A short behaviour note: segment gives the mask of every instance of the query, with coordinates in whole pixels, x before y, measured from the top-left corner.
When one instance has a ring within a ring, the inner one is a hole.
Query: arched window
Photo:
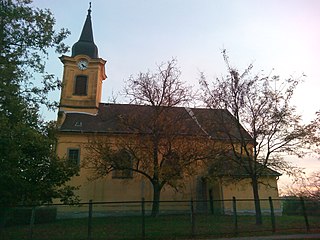
[[[86,96],[87,94],[87,76],[83,75],[79,75],[77,76],[76,76],[74,88],[74,93],[72,94],[76,95],[81,96]]]
[[[130,153],[124,149],[120,149],[115,155],[114,153],[113,161],[114,161],[113,165],[114,170],[113,171],[112,178],[123,179],[133,178],[133,170],[132,172],[133,165],[133,161],[132,157]]]

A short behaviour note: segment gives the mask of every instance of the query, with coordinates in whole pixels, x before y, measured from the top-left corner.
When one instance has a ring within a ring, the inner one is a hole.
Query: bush
[[[320,214],[320,202],[315,200],[305,200],[305,204],[307,215],[312,216],[319,216]]]
[[[286,215],[302,215],[302,209],[300,199],[296,197],[289,197],[291,198],[286,198],[283,203],[283,214]]]
[[[300,198],[296,197],[289,197],[291,198],[286,198],[283,203],[283,214],[288,215],[303,215],[302,205],[301,202]],[[307,215],[312,216],[319,215],[320,213],[320,202],[315,200],[306,199],[305,198],[304,203],[306,210]]]
[[[7,209],[7,211],[5,215],[4,213],[5,220],[5,224],[6,226],[19,225],[23,225],[30,224],[30,221],[32,213],[32,207],[16,207],[18,208]],[[57,208],[55,207],[36,207],[35,212],[35,224],[52,222],[56,220],[57,212]]]

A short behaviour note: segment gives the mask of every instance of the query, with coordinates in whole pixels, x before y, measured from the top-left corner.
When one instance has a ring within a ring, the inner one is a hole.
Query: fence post
[[[93,205],[92,200],[89,200],[89,206],[88,221],[88,240],[90,240],[92,237],[92,219]]]
[[[0,205],[0,238],[2,235],[2,233],[6,224],[8,212],[12,209],[11,208],[3,206]]]
[[[236,199],[237,198],[233,197],[233,212],[234,220],[235,234],[237,237],[238,233],[238,227],[237,212],[236,203]]]
[[[35,220],[35,216],[36,206],[33,206],[32,208],[30,220],[29,233],[29,239],[32,240],[33,238],[33,232]]]
[[[142,219],[142,239],[145,239],[145,200],[143,197],[141,203]]]
[[[194,208],[194,203],[192,197],[190,203],[191,210],[190,208],[191,212],[191,234],[193,238],[195,235],[195,223]]]
[[[306,225],[307,232],[309,232],[310,228],[307,214],[305,204],[303,197],[300,197],[300,199],[302,210]]]
[[[276,230],[275,218],[274,209],[273,202],[271,197],[269,197],[270,210],[271,216],[272,232],[274,233]]]
[[[209,190],[209,194],[210,208],[211,214],[214,215],[214,205],[213,200],[212,189]]]

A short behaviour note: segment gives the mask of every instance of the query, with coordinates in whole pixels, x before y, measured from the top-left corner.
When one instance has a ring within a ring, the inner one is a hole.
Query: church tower
[[[94,42],[91,18],[91,2],[87,16],[79,40],[73,45],[71,57],[65,56],[60,57],[61,62],[64,64],[64,68],[62,86],[59,110],[59,118],[60,118],[68,112],[78,112],[96,115],[98,111],[99,104],[101,100],[102,85],[102,81],[106,79],[105,67],[106,61],[98,57],[98,49]]]

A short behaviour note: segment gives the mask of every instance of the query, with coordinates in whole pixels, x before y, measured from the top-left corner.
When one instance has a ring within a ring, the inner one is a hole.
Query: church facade
[[[82,165],[90,157],[90,153],[86,147],[90,138],[95,137],[106,139],[110,142],[134,138],[135,132],[120,124],[123,117],[133,113],[139,120],[147,125],[150,109],[146,106],[123,104],[115,104],[101,103],[102,82],[107,78],[105,70],[106,60],[98,56],[98,47],[94,44],[90,8],[79,39],[73,46],[71,56],[62,56],[60,59],[64,67],[60,104],[57,122],[59,129],[56,149],[59,156],[74,162],[80,166],[80,173],[72,179],[70,184],[80,187],[76,194],[80,197],[82,203],[91,200],[98,202],[139,201],[143,198],[148,201],[153,201],[153,186],[150,181],[136,172],[123,172],[113,169],[104,178],[92,179],[92,171]],[[222,200],[229,200],[233,197],[240,199],[253,199],[252,189],[250,179],[243,177],[239,180],[227,180],[231,177],[221,175],[213,180],[205,178],[208,169],[204,169],[196,174],[186,177],[184,186],[178,191],[170,187],[164,187],[161,193],[160,200],[167,201],[195,199],[201,201],[216,200],[219,211],[227,213],[232,211],[232,202]],[[215,124],[215,117],[218,113],[230,116],[232,122],[232,115],[225,110],[220,110],[174,107],[173,112],[174,116],[185,116],[181,123],[184,127],[179,134],[181,137],[186,136],[184,141],[197,141],[197,139],[207,139],[208,135],[213,136],[213,132],[203,130],[203,126],[211,127]],[[280,174],[270,169],[260,180],[264,183],[259,186],[260,199],[266,199],[270,197],[278,200],[277,180]],[[239,212],[254,212],[254,202],[248,202],[239,206]],[[262,210],[269,210],[268,202],[262,204]],[[280,213],[280,206],[276,205],[275,209]],[[206,125],[208,121],[213,124]],[[239,172],[236,168],[234,172]]]

